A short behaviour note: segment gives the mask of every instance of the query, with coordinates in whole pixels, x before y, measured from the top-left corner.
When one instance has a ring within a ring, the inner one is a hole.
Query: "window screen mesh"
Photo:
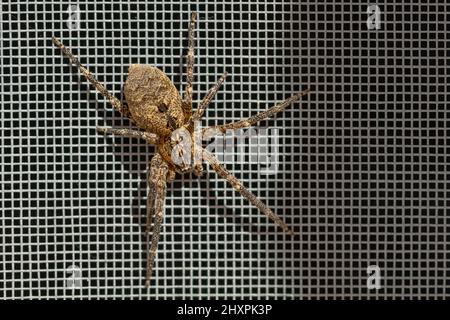
[[[71,15],[68,2],[3,1],[1,5],[1,136],[0,298],[23,298],[274,298],[297,299],[320,298],[449,298],[449,194],[448,27],[448,5],[380,2],[381,30],[367,30],[367,3],[326,1],[244,1],[232,3],[226,1],[184,2],[73,1],[80,13],[79,30],[69,30],[67,21]],[[146,189],[146,169],[155,149],[138,140],[98,135],[95,126],[132,127],[79,74],[50,42],[51,35],[59,37],[118,98],[131,63],[152,64],[161,69],[183,90],[188,21],[192,9],[198,12],[194,103],[199,101],[225,70],[231,74],[210,107],[203,124],[211,125],[247,117],[309,86],[315,92],[272,120],[260,122],[259,127],[279,129],[279,161],[277,173],[263,176],[260,164],[227,163],[227,167],[298,233],[293,238],[283,233],[209,169],[202,177],[180,176],[168,187],[164,223],[151,288],[143,288],[147,244],[144,237]],[[367,289],[367,266],[378,265],[381,271],[381,289]],[[80,288],[67,288],[68,281],[77,271],[81,276]]]

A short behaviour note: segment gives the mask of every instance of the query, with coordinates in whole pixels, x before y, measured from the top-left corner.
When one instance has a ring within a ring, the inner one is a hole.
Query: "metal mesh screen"
[[[449,194],[448,27],[448,4],[377,3],[381,10],[381,30],[367,30],[367,3],[326,1],[249,1],[163,2],[72,2],[81,10],[79,30],[68,30],[69,2],[14,1],[1,3],[1,133],[0,298],[6,298],[287,298],[447,298],[449,294]],[[298,232],[294,238],[284,234],[210,170],[201,178],[179,175],[167,192],[164,226],[151,289],[143,288],[147,244],[144,236],[146,189],[146,168],[155,149],[138,140],[97,135],[96,126],[130,127],[130,123],[111,108],[52,45],[50,38],[56,34],[118,98],[131,63],[155,64],[171,77],[177,88],[182,88],[189,16],[192,9],[198,11],[195,92],[196,104],[225,69],[231,74],[207,113],[204,126],[247,117],[309,86],[316,92],[260,127],[279,128],[279,162],[276,174],[262,175],[258,164],[227,163],[227,167]],[[381,272],[381,289],[367,289],[367,266],[378,265]],[[79,288],[67,288],[73,276],[80,277]]]

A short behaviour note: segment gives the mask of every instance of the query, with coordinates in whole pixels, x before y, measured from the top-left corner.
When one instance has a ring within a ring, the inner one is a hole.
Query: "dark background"
[[[66,25],[68,2],[13,1],[1,3],[1,138],[0,298],[216,298],[357,299],[380,298],[449,298],[449,195],[448,26],[448,4],[381,3],[381,30],[367,30],[367,2],[344,2],[248,1],[232,4],[220,1],[167,3],[157,2],[75,2],[81,9],[81,31],[69,31]],[[97,135],[95,126],[129,127],[129,122],[116,113],[52,45],[50,38],[56,34],[118,98],[130,63],[145,63],[159,66],[181,89],[183,66],[181,59],[186,52],[188,23],[191,10],[198,11],[195,101],[199,101],[224,70],[231,74],[208,111],[205,126],[250,116],[308,86],[316,92],[280,115],[259,125],[280,130],[280,161],[278,174],[267,176],[259,174],[259,164],[230,164],[226,166],[299,233],[294,238],[284,234],[212,172],[201,178],[180,175],[168,189],[163,234],[159,247],[153,284],[149,290],[143,289],[146,249],[143,227],[145,222],[146,168],[154,149],[140,141]],[[82,289],[64,289],[70,265],[80,267],[83,279]],[[379,265],[382,277],[381,290],[367,290],[367,266]]]

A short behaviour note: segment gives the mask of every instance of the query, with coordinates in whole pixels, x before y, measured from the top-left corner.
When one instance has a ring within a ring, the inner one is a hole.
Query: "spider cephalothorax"
[[[148,173],[148,183],[150,188],[147,200],[147,236],[149,236],[153,221],[153,230],[147,263],[146,286],[149,286],[163,219],[166,184],[173,180],[176,172],[183,173],[192,171],[200,176],[202,169],[201,161],[205,161],[238,192],[247,199],[286,232],[293,235],[292,230],[271,210],[220,164],[214,155],[201,147],[199,141],[203,132],[207,131],[222,132],[250,127],[257,122],[283,110],[302,96],[307,94],[309,90],[302,91],[267,110],[249,118],[201,130],[194,130],[196,122],[200,121],[207,107],[226,78],[226,72],[209,91],[196,110],[192,111],[193,78],[194,70],[194,28],[196,20],[196,14],[192,13],[189,29],[189,45],[187,57],[187,83],[183,98],[172,82],[162,71],[155,67],[147,65],[134,64],[130,66],[129,72],[124,91],[127,104],[123,104],[106,89],[78,60],[57,38],[53,37],[53,41],[80,71],[113,106],[117,110],[130,119],[141,131],[126,129],[96,128],[102,133],[143,139],[148,142],[157,146],[157,153],[150,162]],[[188,147],[181,147],[186,139],[191,141]]]

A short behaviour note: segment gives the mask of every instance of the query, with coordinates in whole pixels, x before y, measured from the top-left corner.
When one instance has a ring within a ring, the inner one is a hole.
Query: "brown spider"
[[[173,181],[176,172],[180,173],[193,172],[199,176],[202,171],[202,160],[208,162],[212,168],[238,192],[264,213],[269,218],[289,234],[294,234],[282,220],[257,197],[244,187],[242,183],[222,166],[214,155],[195,143],[187,150],[183,148],[177,148],[177,143],[183,140],[178,133],[181,129],[188,133],[193,141],[198,141],[198,130],[194,130],[194,123],[200,121],[207,107],[224,81],[227,74],[225,73],[209,91],[196,110],[192,111],[192,103],[194,63],[194,29],[196,21],[196,12],[191,15],[189,30],[189,39],[187,59],[187,84],[183,98],[167,75],[157,68],[149,65],[132,64],[129,68],[129,74],[124,89],[127,104],[123,104],[106,89],[78,60],[56,37],[51,37],[53,41],[96,89],[111,103],[113,107],[144,131],[126,129],[96,128],[101,133],[142,139],[157,146],[157,153],[151,160],[147,179],[150,189],[147,199],[147,217],[146,232],[148,240],[153,217],[155,217],[151,242],[147,260],[147,269],[145,286],[149,287],[163,218],[166,183]],[[308,94],[309,90],[305,90],[289,98],[267,110],[249,118],[226,124],[207,128],[216,132],[250,127],[257,122],[282,111],[302,96]],[[187,152],[189,156],[200,157],[200,162],[192,164],[188,161],[174,161],[174,152],[183,159]]]

